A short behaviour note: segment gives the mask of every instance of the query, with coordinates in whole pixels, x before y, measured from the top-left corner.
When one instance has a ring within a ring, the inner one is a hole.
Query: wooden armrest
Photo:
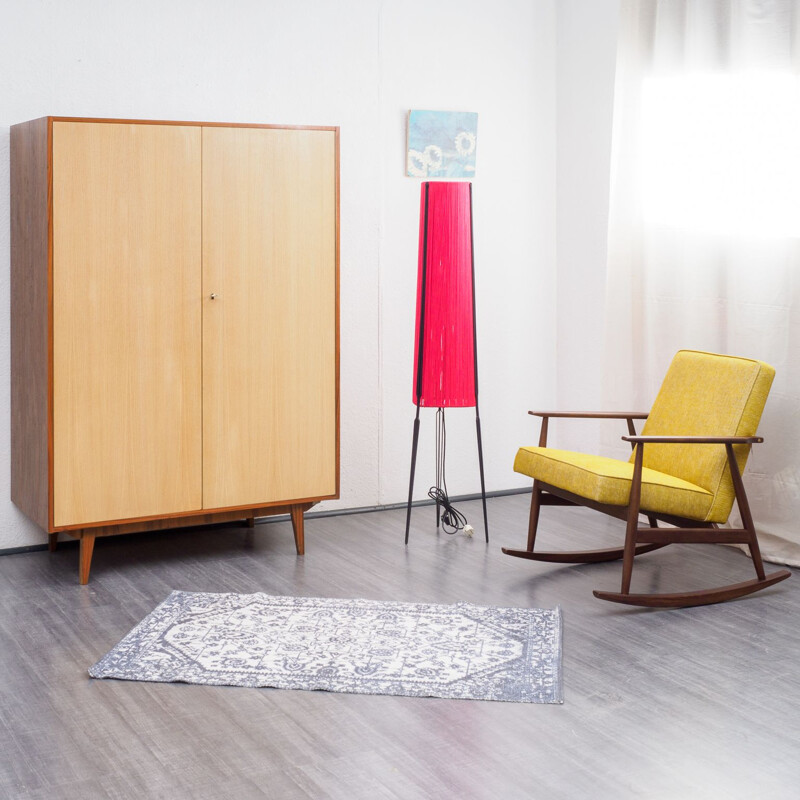
[[[528,411],[529,415],[537,416],[542,419],[539,446],[546,447],[548,427],[550,418],[565,418],[622,419],[626,420],[628,432],[632,435],[636,433],[633,419],[645,419],[649,416],[647,412],[618,412],[602,411],[596,412],[574,411]]]
[[[722,444],[744,444],[761,443],[764,441],[763,437],[751,436],[753,437],[729,436],[714,437],[692,436],[621,436],[622,439],[633,444],[642,443],[688,443],[707,444],[711,443]]]
[[[648,416],[648,412],[611,412],[607,411],[591,412],[579,412],[574,411],[570,412],[560,411],[528,411],[529,415],[532,415],[547,418],[588,418],[611,419],[646,419]]]

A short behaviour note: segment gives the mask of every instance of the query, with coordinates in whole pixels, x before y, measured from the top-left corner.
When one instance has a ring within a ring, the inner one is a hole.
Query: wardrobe
[[[11,367],[12,501],[48,534],[51,550],[62,532],[80,539],[80,583],[87,583],[96,536],[238,520],[290,513],[298,553],[304,553],[303,513],[317,501],[339,497],[339,322],[338,318],[339,188],[338,128],[46,117],[11,127]]]

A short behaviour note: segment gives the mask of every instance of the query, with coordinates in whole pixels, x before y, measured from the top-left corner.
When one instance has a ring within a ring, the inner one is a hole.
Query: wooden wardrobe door
[[[53,443],[54,523],[62,525],[172,514],[202,508],[201,337],[201,136],[200,127],[58,121],[53,123]]]
[[[203,388],[204,507],[211,508],[330,496],[336,493],[336,148],[334,131],[205,127],[203,131]]]

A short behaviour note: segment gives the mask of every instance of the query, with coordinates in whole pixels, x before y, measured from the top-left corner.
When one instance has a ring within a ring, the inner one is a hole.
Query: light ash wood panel
[[[202,503],[201,450],[201,135],[198,127],[57,122],[53,124],[54,357],[54,513],[56,526],[196,510]]]
[[[43,118],[13,126],[10,133],[11,235],[11,373],[11,495],[13,502],[44,530],[49,529],[49,350],[48,169],[48,119]]]
[[[203,242],[204,506],[208,508],[333,495],[336,490],[336,236],[335,135],[334,131],[203,128]]]

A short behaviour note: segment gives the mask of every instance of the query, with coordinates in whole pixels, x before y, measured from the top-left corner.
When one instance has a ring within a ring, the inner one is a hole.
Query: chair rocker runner
[[[685,607],[720,602],[756,592],[791,576],[789,569],[765,574],[754,525],[741,476],[752,444],[764,441],[755,434],[774,375],[774,368],[760,361],[694,351],[679,351],[673,360],[650,413],[624,412],[529,412],[542,420],[538,447],[521,447],[513,469],[534,479],[526,550],[503,549],[504,554],[539,561],[562,563],[588,563],[622,559],[621,592],[593,591],[597,598],[626,604],[655,607]],[[757,578],[716,588],[665,594],[639,594],[630,592],[634,557],[675,543],[738,543],[748,545]],[[627,522],[624,547],[585,551],[545,552],[534,550],[540,510],[543,505],[583,505]],[[547,447],[548,422],[552,418],[626,419],[629,435],[621,437],[632,444],[633,452],[628,462]],[[718,527],[727,521],[735,498],[744,527],[731,529]],[[641,436],[636,434],[634,420],[646,420]],[[639,515],[646,516],[649,526],[640,526]],[[659,528],[659,520],[675,527]]]

